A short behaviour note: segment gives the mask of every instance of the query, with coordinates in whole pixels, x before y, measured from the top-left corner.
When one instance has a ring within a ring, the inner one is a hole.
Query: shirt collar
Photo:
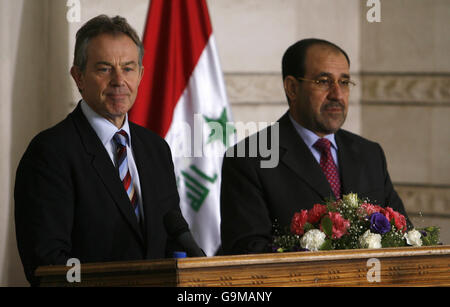
[[[131,146],[131,136],[130,132],[128,118],[127,113],[125,119],[123,126],[119,129],[113,124],[109,121],[95,112],[83,99],[81,102],[81,108],[84,114],[92,127],[105,147],[112,139],[116,132],[123,130],[127,132],[129,141],[129,146]]]
[[[303,140],[308,147],[308,148],[312,148],[315,143],[320,137],[310,130],[301,126],[298,122],[294,120],[290,113],[289,115],[288,113],[290,119],[296,130]],[[324,138],[326,138],[331,142],[332,148],[333,146],[336,151],[338,147],[335,140],[335,135],[333,134],[329,134],[324,136]]]

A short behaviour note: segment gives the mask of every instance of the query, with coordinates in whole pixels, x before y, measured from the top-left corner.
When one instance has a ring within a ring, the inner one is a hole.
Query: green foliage
[[[279,247],[274,251],[281,252],[288,252],[297,251],[299,250],[300,242],[300,237],[295,235],[282,235],[277,237],[276,237],[273,243],[273,245]]]
[[[327,216],[326,216],[322,218],[321,224],[323,232],[327,235],[327,237],[331,238],[332,234],[332,223],[331,219]]]
[[[431,227],[426,227],[418,230],[421,232],[422,236],[421,235],[422,242],[424,246],[436,245],[440,243],[439,240],[440,228],[435,226],[429,226]]]
[[[326,239],[325,241],[320,248],[320,250],[332,250],[333,248],[333,244],[331,239]]]
[[[313,225],[309,223],[305,223],[304,230],[305,233],[310,230],[313,229],[315,229],[314,225]]]
[[[406,242],[404,238],[403,237],[404,235],[402,231],[396,229],[395,226],[392,226],[392,230],[386,234],[382,235],[381,244],[383,248],[390,247],[401,247],[406,246]]]

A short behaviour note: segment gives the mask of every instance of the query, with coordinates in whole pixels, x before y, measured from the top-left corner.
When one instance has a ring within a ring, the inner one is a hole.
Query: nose
[[[343,99],[345,95],[344,91],[340,86],[338,82],[339,81],[336,81],[332,83],[328,92],[328,98],[334,100],[339,100]]]
[[[119,69],[115,69],[113,75],[112,73],[111,84],[113,86],[122,86],[124,83],[125,79],[123,74]]]

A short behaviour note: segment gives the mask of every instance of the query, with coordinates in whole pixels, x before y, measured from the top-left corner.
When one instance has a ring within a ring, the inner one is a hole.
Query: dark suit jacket
[[[154,258],[164,258],[166,254],[167,235],[163,223],[163,216],[171,209],[179,210],[179,201],[170,150],[166,142],[156,134],[130,122],[130,130],[132,145],[141,185],[145,223],[140,228],[118,174],[105,148],[78,105],[76,109],[57,125],[37,135],[31,142],[21,160],[17,170],[14,195],[15,199],[15,216],[17,244],[27,278],[34,285],[33,272],[38,265],[65,264],[69,258],[78,258],[82,263],[149,259]]]
[[[331,188],[322,170],[303,140],[298,134],[286,113],[279,121],[279,164],[273,168],[261,168],[260,163],[263,158],[259,155],[255,157],[237,157],[236,146],[228,151],[223,162],[221,196],[221,225],[222,247],[225,254],[267,252],[272,232],[272,225],[276,220],[281,228],[289,226],[294,213],[304,209],[310,209],[315,203],[322,203],[333,195]],[[356,193],[362,198],[368,197],[372,202],[384,206],[389,206],[406,216],[402,201],[394,190],[387,170],[386,161],[382,148],[378,144],[341,129],[334,135],[338,146],[338,158],[342,190],[343,194]],[[258,133],[244,140],[247,151],[250,145],[262,133]],[[269,142],[273,128],[269,127],[267,131]],[[234,150],[234,157],[226,157]]]

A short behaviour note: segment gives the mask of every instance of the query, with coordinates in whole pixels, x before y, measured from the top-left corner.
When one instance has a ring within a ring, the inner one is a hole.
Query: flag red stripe
[[[158,133],[161,137],[165,137],[171,123],[174,110],[204,49],[212,32],[207,6],[205,0],[188,1],[184,0],[151,0],[143,41],[145,52],[143,61],[144,73],[135,103],[129,114],[130,120]]]

